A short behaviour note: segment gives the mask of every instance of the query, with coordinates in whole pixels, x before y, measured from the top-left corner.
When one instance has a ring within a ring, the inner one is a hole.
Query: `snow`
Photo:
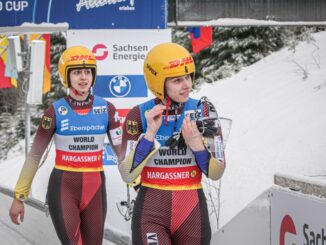
[[[228,18],[220,18],[218,19],[206,21],[177,21],[177,25],[173,22],[168,23],[168,26],[221,26],[219,27],[226,26],[280,26],[326,26],[326,21],[282,21],[264,20],[250,19]]]
[[[52,23],[45,23],[45,22],[38,24],[26,22],[25,22],[20,25],[21,26],[0,27],[0,33],[5,34],[21,34],[34,33],[32,34],[39,33],[45,33],[60,32],[64,32],[68,30],[69,26],[70,25],[66,22],[54,24]]]
[[[216,107],[220,116],[232,119],[233,123],[226,149],[227,168],[222,179],[220,228],[226,224],[260,194],[273,185],[273,177],[275,173],[283,173],[288,175],[307,176],[326,176],[326,41],[326,32],[314,34],[315,42],[301,43],[296,47],[296,51],[285,49],[274,53],[260,61],[246,68],[230,78],[222,80],[212,84],[206,84],[193,93],[193,97],[199,98],[204,95],[208,97]],[[126,187],[122,182],[116,166],[106,166],[108,198],[108,214],[105,226],[114,228],[124,234],[130,234],[130,221],[126,222],[117,210],[116,203],[126,199]],[[0,162],[0,185],[6,187],[13,188],[17,179],[24,160],[23,147],[18,147],[15,152],[11,152],[8,160]],[[44,200],[48,177],[53,166],[54,158],[53,148],[47,160],[39,170],[34,180],[32,188],[32,196],[37,199]],[[131,190],[132,196],[136,194]]]
[[[220,116],[231,118],[233,123],[226,149],[227,168],[222,181],[221,202],[221,225],[226,223],[260,193],[273,184],[273,175],[277,172],[309,176],[326,175],[326,83],[326,32],[314,35],[316,43],[302,43],[296,47],[296,52],[285,49],[274,53],[253,65],[244,69],[236,75],[212,85],[208,84],[203,86],[195,93],[195,97],[207,96],[216,106]],[[303,80],[303,70],[299,69],[297,63],[309,73],[307,78]]]

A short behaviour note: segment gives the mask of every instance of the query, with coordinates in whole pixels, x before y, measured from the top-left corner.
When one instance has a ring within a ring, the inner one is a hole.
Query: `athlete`
[[[156,98],[150,100],[132,108],[125,120],[122,141],[122,151],[121,155],[126,157],[119,163],[119,170],[124,181],[128,183],[137,182],[141,175],[141,185],[134,206],[132,222],[132,244],[190,244],[197,245],[210,243],[211,231],[206,201],[201,182],[203,172],[211,180],[218,180],[222,176],[225,166],[224,152],[221,146],[222,142],[221,128],[217,124],[217,118],[211,117],[212,113],[218,114],[207,100],[196,100],[189,97],[195,72],[195,67],[193,59],[189,52],[180,45],[172,43],[164,43],[156,46],[150,50],[144,62],[144,74],[147,85]]]
[[[15,188],[15,196],[9,214],[13,223],[18,224],[24,220],[24,202],[28,197],[33,178],[40,164],[41,159],[53,136],[56,150],[55,166],[50,176],[47,193],[49,211],[57,234],[62,244],[102,244],[105,218],[106,217],[107,203],[105,184],[105,178],[102,163],[102,152],[106,134],[115,152],[119,153],[121,142],[121,128],[117,111],[113,104],[99,97],[92,95],[90,91],[95,82],[97,69],[95,57],[89,49],[81,46],[75,46],[67,49],[63,52],[59,61],[59,73],[63,86],[69,89],[69,95],[54,102],[50,108],[46,110],[36,134],[35,139],[24,165]]]

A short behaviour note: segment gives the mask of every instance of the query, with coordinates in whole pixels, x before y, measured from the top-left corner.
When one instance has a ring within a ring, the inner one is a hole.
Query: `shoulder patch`
[[[42,120],[41,125],[43,129],[50,129],[52,125],[52,121],[53,119],[49,117],[45,116],[43,116]]]
[[[131,135],[136,135],[138,132],[138,123],[136,121],[128,120],[127,121],[127,133]]]

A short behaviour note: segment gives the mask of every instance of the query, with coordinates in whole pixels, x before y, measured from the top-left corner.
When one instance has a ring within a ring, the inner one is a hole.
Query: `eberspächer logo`
[[[116,76],[112,78],[109,84],[109,89],[112,94],[117,97],[124,97],[128,95],[131,89],[131,84],[128,78],[124,76]]]

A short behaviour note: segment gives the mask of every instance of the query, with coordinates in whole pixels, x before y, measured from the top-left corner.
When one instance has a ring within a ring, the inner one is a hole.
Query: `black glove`
[[[198,118],[196,121],[196,124],[199,130],[204,137],[213,137],[216,135],[219,125],[218,115],[214,106],[208,99],[207,97],[203,96],[199,101],[197,105],[197,110],[202,107],[206,113],[205,112],[206,116],[202,118]]]
[[[205,137],[214,137],[216,134],[218,128],[217,127],[218,124],[217,120],[219,119],[215,118],[201,118],[203,119],[198,119],[196,122],[197,127],[201,134]]]
[[[172,149],[178,146],[179,149],[185,148],[187,147],[184,139],[181,132],[174,132],[172,136],[165,142],[165,146],[167,146],[171,148]]]

